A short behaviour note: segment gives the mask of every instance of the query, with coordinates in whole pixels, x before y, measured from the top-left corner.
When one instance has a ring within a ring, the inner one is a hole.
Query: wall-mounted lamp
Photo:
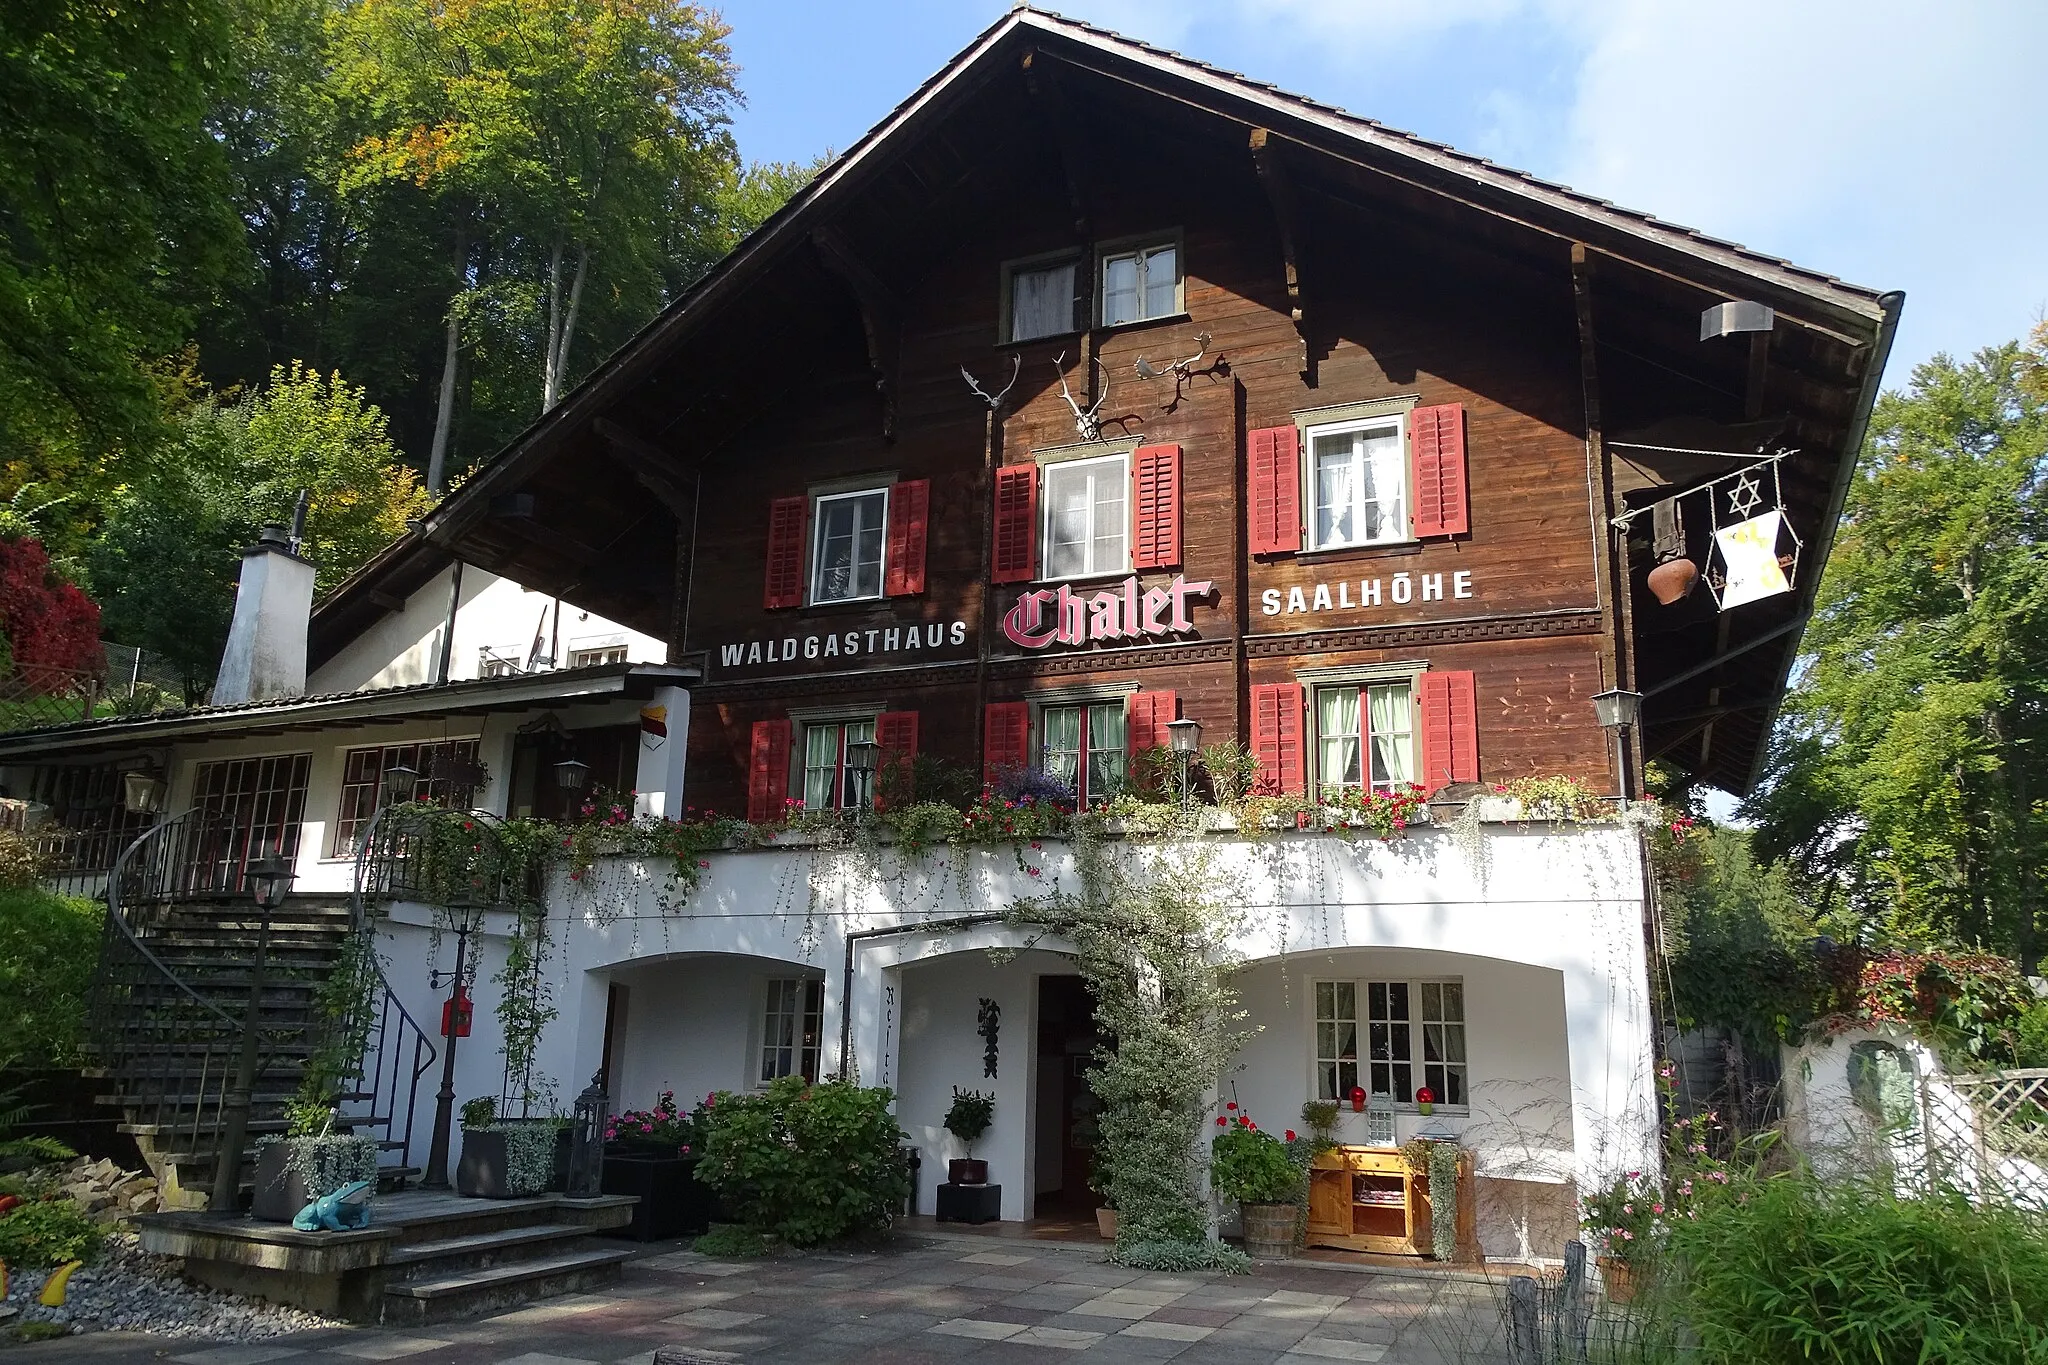
[[[139,770],[126,772],[122,775],[124,811],[135,814],[154,814],[162,811],[167,784],[164,779],[149,771]]]
[[[1619,689],[1611,689],[1595,695],[1591,698],[1600,726],[1610,731],[1626,732],[1634,727],[1639,719],[1643,695],[1637,692]]]

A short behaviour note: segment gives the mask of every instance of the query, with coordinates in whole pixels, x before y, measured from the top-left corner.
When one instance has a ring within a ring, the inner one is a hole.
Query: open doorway
[[[1087,1186],[1098,1130],[1099,1103],[1088,1085],[1087,1074],[1098,1038],[1093,999],[1081,977],[1073,975],[1040,976],[1035,1080],[1037,1121],[1034,1139],[1036,1162],[1034,1217],[1087,1219],[1102,1200]]]

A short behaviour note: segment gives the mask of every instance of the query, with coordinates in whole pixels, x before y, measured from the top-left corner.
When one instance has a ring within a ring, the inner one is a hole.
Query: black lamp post
[[[874,741],[855,741],[847,743],[845,750],[845,765],[848,773],[856,776],[857,805],[864,807],[872,804],[872,784],[879,753],[879,746]]]
[[[1620,689],[1610,689],[1591,697],[1599,724],[1615,736],[1622,800],[1634,797],[1636,787],[1630,759],[1629,734],[1638,723],[1643,696],[1637,692]]]
[[[260,1052],[261,1010],[272,916],[288,896],[295,878],[294,866],[280,853],[274,851],[247,863],[243,876],[259,910],[259,929],[250,977],[237,1070],[224,1104],[221,1135],[216,1157],[209,1207],[216,1211],[232,1211],[237,1207],[242,1154],[246,1139]]]
[[[552,766],[557,786],[565,791],[579,791],[584,788],[591,770],[590,765],[572,757],[559,761]]]
[[[1193,801],[1190,771],[1192,761],[1200,748],[1202,729],[1201,722],[1188,718],[1168,722],[1170,747],[1177,760],[1181,802],[1184,810],[1192,807]]]
[[[466,939],[480,922],[482,907],[465,895],[459,904],[450,904],[457,941],[455,965],[451,972],[430,969],[430,989],[437,991],[446,983],[451,986],[450,1007],[444,1012],[447,1021],[441,1081],[436,1098],[436,1111],[428,1162],[421,1189],[445,1190],[449,1188],[448,1169],[452,1133],[455,1092],[454,1080],[457,1044],[473,1005],[468,995]]]

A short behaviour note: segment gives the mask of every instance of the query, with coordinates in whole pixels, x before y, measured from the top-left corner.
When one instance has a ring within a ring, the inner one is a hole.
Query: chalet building
[[[498,814],[543,813],[540,747],[581,733],[606,785],[634,785],[643,811],[717,810],[761,821],[868,800],[859,747],[940,757],[987,776],[1043,769],[1092,802],[1116,791],[1177,719],[1247,746],[1274,791],[1428,790],[1433,822],[1388,845],[1300,833],[1216,841],[1258,902],[1237,982],[1257,1034],[1223,1087],[1269,1127],[1293,1126],[1304,1099],[1385,1095],[1400,1139],[1449,1131],[1476,1152],[1479,1240],[1488,1255],[1553,1255],[1575,1227],[1575,1184],[1655,1160],[1643,843],[1627,824],[1485,823],[1476,851],[1439,826],[1514,778],[1566,776],[1613,800],[1639,795],[1648,760],[1738,793],[1755,781],[1902,303],[1083,24],[1022,7],[1002,18],[311,619],[313,699],[0,737],[8,773],[158,751],[172,772],[170,813],[282,780],[304,888],[343,889],[350,797],[398,745],[474,742],[490,775],[473,799]],[[939,1124],[954,1085],[996,1091],[996,1126],[983,1145],[1006,1219],[1087,1206],[1085,1057],[1097,1034],[1070,957],[1024,934],[989,917],[1074,872],[1074,850],[1050,843],[1028,870],[1004,850],[869,880],[791,845],[714,854],[688,903],[672,904],[658,868],[618,864],[552,890],[554,1025],[539,1058],[565,1100],[602,1068],[618,1105],[835,1072],[890,1086],[922,1163],[921,1210],[954,1150]],[[437,625],[458,574],[581,604],[627,649],[563,671],[462,679],[428,664],[490,646]],[[398,903],[380,930],[390,990],[416,1020],[439,1016],[429,970],[450,965],[427,908]],[[499,928],[481,944],[478,1024],[458,1063],[463,1096],[501,1088],[487,1017]],[[1642,716],[1616,743],[1593,698],[1637,692]],[[1727,533],[1776,512],[1760,550],[1741,558]],[[1346,1108],[1339,1136],[1364,1144],[1370,1117]],[[260,759],[289,778],[209,775]],[[1000,1007],[1000,1043],[977,1031],[987,1001]]]

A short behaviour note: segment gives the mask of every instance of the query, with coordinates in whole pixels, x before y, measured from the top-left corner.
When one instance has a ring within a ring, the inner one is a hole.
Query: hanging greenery
[[[1432,1143],[1429,1161],[1429,1190],[1431,1202],[1431,1234],[1433,1255],[1439,1262],[1451,1262],[1456,1256],[1459,1149],[1453,1142]]]
[[[1098,1152],[1109,1198],[1119,1212],[1115,1259],[1132,1266],[1241,1268],[1242,1254],[1209,1242],[1201,1144],[1209,1094],[1248,1034],[1241,1026],[1245,1016],[1229,980],[1229,944],[1245,902],[1218,872],[1213,847],[1179,838],[1162,848],[1124,845],[1115,857],[1105,848],[1094,817],[1085,817],[1076,830],[1083,889],[1020,902],[1008,913],[1013,923],[1042,928],[1073,943],[1106,1040],[1095,1050],[1089,1088],[1100,1101]]]

